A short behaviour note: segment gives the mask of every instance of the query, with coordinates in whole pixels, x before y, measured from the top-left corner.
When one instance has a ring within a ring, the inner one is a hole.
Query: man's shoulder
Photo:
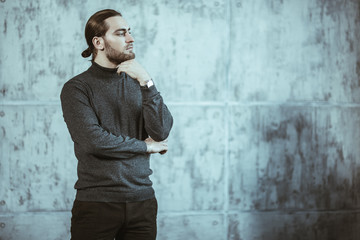
[[[63,88],[71,86],[85,86],[89,84],[87,83],[90,76],[89,75],[88,70],[85,71],[73,77],[64,83]]]
[[[85,71],[75,76],[68,80],[65,84],[72,83],[86,83],[88,78],[89,78],[89,75],[88,70]]]
[[[87,92],[88,87],[89,89],[89,84],[87,83],[89,78],[88,70],[85,71],[73,77],[66,82],[64,84],[61,91],[61,95],[66,95],[64,94],[70,95],[74,93],[75,92],[79,92],[77,91],[81,90],[81,92]]]

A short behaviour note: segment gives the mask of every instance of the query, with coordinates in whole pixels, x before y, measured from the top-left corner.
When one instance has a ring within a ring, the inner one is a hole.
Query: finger
[[[154,142],[154,140],[150,138],[148,138],[144,140],[145,142],[150,143]]]
[[[119,67],[118,66],[117,73],[120,74],[121,72],[125,72],[125,74],[128,70],[128,68],[123,66]]]
[[[168,147],[166,146],[163,148],[162,149],[160,152],[167,152],[168,151]]]
[[[121,66],[129,65],[133,64],[132,60],[129,60],[125,61],[118,65],[120,66],[123,65]]]
[[[164,155],[167,151],[168,150],[164,150],[158,153],[162,154],[160,155]]]
[[[126,65],[121,65],[117,68],[120,69],[125,69],[123,70],[130,68]]]
[[[129,66],[129,64],[125,62],[122,62],[119,66],[119,67],[124,66]]]

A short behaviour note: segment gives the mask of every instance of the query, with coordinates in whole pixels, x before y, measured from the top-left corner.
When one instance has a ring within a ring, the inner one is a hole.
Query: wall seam
[[[224,147],[224,202],[224,214],[223,212],[224,220],[224,240],[228,239],[229,233],[229,196],[229,160],[230,162],[229,155],[229,144],[230,112],[229,98],[230,92],[230,67],[231,61],[230,57],[226,57],[226,62],[224,60],[226,77],[225,82],[225,88],[224,107],[225,111],[224,118],[225,131],[224,142],[225,146]],[[227,56],[231,56],[231,40],[232,19],[231,10],[232,0],[228,0],[226,3],[226,13],[227,19],[226,19],[228,27]]]
[[[277,209],[271,210],[230,210],[226,213],[231,214],[242,214],[244,213],[259,214],[305,214],[310,213],[315,214],[319,213],[338,214],[360,213],[360,208],[337,210],[336,209],[330,210],[325,209],[321,210],[314,209],[296,210],[285,210],[287,209],[279,210],[275,210]],[[158,215],[163,216],[178,216],[195,215],[199,216],[210,215],[223,215],[222,211],[206,210],[202,210],[200,211],[187,211],[175,212],[169,211],[163,212],[159,212]],[[57,213],[61,214],[68,213],[70,214],[71,210],[51,210],[47,211],[35,211],[13,212],[6,212],[0,213],[0,216],[4,217],[8,216],[9,217],[16,215],[27,215],[40,214]]]
[[[240,102],[230,101],[226,99],[220,102],[203,101],[193,102],[167,102],[166,104],[170,106],[205,106],[216,107],[216,106],[220,107],[243,106],[241,107],[250,106],[288,106],[311,107],[342,107],[347,108],[356,107],[354,108],[360,107],[360,103],[336,102],[323,102],[319,101],[309,102],[305,101],[293,102],[267,101],[269,102],[261,101],[244,101]],[[0,103],[0,106],[59,106],[61,105],[60,101],[4,101]],[[226,93],[228,90],[225,90]]]

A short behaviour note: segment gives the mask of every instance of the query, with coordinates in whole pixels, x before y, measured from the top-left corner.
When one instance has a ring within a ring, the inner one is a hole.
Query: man
[[[157,203],[149,176],[153,173],[149,166],[150,154],[157,153],[165,154],[168,149],[167,139],[173,123],[173,119],[160,94],[157,90],[151,78],[144,68],[134,60],[133,45],[134,41],[128,24],[119,12],[107,9],[95,13],[88,21],[85,28],[85,37],[89,47],[82,54],[83,58],[92,55],[92,64],[89,69],[68,81],[64,86],[61,93],[61,99],[63,115],[74,144],[75,154],[78,160],[78,180],[75,185],[77,192],[72,211],[71,228],[72,240],[87,239],[149,240],[156,239],[156,227]]]

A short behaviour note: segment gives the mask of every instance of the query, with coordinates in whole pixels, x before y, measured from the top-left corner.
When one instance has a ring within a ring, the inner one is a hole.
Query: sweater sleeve
[[[72,139],[76,145],[80,146],[85,152],[95,155],[103,159],[121,159],[133,157],[137,154],[145,154],[147,149],[146,142],[126,136],[116,136],[102,128],[91,104],[89,98],[88,93],[84,84],[78,81],[73,81],[65,84],[60,95],[64,119],[66,123]]]
[[[173,123],[173,118],[170,112],[165,104],[164,105],[163,99],[160,94],[157,90],[155,86],[148,88],[141,88],[142,95],[143,99],[143,112],[144,122],[145,128],[150,137],[156,141],[161,141],[165,140],[168,136],[172,127]]]

